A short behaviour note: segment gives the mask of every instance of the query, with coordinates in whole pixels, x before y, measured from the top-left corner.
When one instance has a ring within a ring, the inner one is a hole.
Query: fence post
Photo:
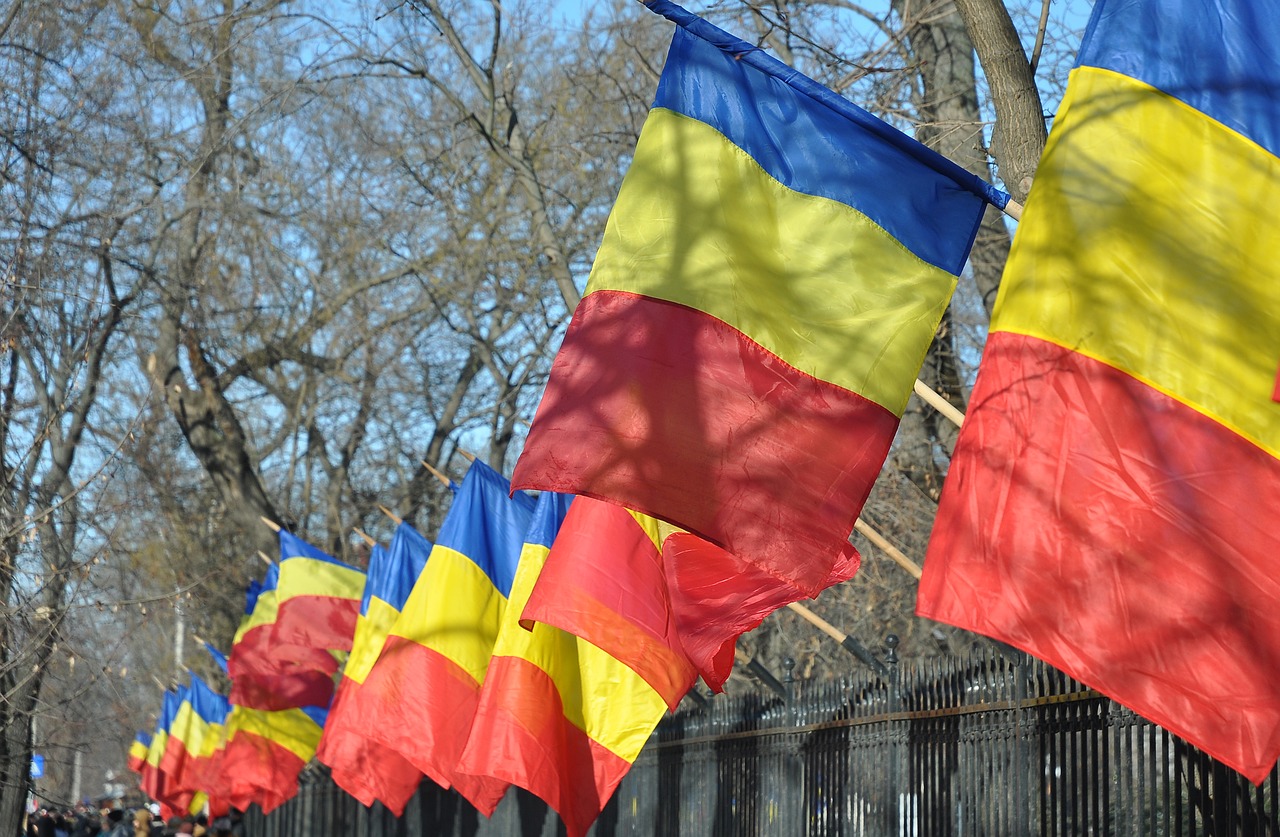
[[[785,690],[785,718],[789,734],[785,737],[786,745],[782,748],[780,762],[783,793],[780,798],[780,835],[802,837],[806,832],[802,822],[805,817],[805,802],[803,797],[806,792],[803,775],[799,763],[799,739],[795,730],[798,724],[795,696],[796,689],[794,671],[796,660],[787,656],[782,662],[783,670],[783,686]]]
[[[1028,834],[1030,826],[1029,777],[1030,762],[1028,751],[1031,744],[1029,726],[1027,722],[1027,711],[1024,707],[1027,695],[1027,655],[1016,649],[1006,647],[1001,649],[1013,662],[1014,733],[1013,800],[1011,818],[1017,834]]]
[[[891,811],[890,821],[895,836],[900,837],[904,834],[903,809],[903,800],[901,796],[900,772],[902,768],[902,747],[905,737],[902,719],[892,718],[889,722],[889,734],[890,764],[887,796]],[[898,635],[890,633],[885,638],[885,648],[884,661],[887,669],[888,709],[891,716],[901,711],[899,658],[896,650],[900,641]]]

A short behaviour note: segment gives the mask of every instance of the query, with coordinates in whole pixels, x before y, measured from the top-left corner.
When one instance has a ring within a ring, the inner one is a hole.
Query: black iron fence
[[[712,699],[706,706],[687,708],[665,719],[591,832],[598,837],[617,835],[820,835],[824,837],[1006,837],[1010,835],[1150,835],[1280,835],[1277,813],[1278,770],[1257,787],[1186,743],[1047,666],[1018,654],[977,651],[970,657],[891,664],[888,678],[866,677],[838,683],[786,683],[790,699],[770,695]],[[454,794],[426,782],[398,820],[379,806],[367,810],[314,771],[297,798],[267,817],[254,810],[245,815],[249,837],[406,837],[426,834],[552,836],[564,833],[557,817],[532,795],[512,790],[488,821]]]

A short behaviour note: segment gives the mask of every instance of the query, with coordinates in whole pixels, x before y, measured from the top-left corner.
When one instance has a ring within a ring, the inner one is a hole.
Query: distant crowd
[[[29,816],[23,837],[171,837],[175,835],[191,835],[197,837],[243,837],[244,833],[239,814],[233,811],[230,816],[214,818],[211,823],[204,815],[171,818],[166,822],[146,807],[128,810],[118,808],[98,809],[85,805],[80,805],[70,810],[41,809]]]

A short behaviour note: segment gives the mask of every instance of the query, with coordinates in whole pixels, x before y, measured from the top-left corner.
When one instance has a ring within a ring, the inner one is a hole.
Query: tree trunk
[[[915,106],[922,122],[916,133],[917,139],[985,180],[992,180],[983,134],[983,123],[979,105],[973,43],[954,4],[948,2],[923,5],[905,0],[894,0],[894,9],[903,19],[910,51],[921,81]],[[913,398],[904,414],[895,462],[920,489],[935,500],[939,496],[948,458],[958,429],[933,408]],[[958,359],[954,309],[948,307],[920,374],[921,381],[961,408],[965,401]],[[970,268],[984,302],[993,301],[1011,240],[999,211],[989,208],[970,257]]]
[[[35,706],[35,696],[39,686],[40,676],[34,677],[19,689],[10,693],[9,686],[10,676],[5,676],[2,687],[7,699],[0,703],[0,834],[11,835],[21,834],[22,821],[27,797],[31,785],[29,776],[32,748],[31,714]]]
[[[955,5],[963,19],[986,76],[997,117],[992,137],[992,153],[1005,186],[1017,201],[1025,201],[1047,138],[1043,107],[1031,66],[1007,9],[1000,0],[955,0]]]

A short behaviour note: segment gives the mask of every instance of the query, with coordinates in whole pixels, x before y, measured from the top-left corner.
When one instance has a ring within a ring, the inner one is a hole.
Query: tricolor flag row
[[[720,627],[705,624],[709,611],[696,590],[680,588],[666,566],[672,540],[683,533],[693,551],[716,556],[724,568],[732,557],[658,520],[595,499],[544,492],[537,496],[512,491],[508,481],[484,463],[474,462],[460,486],[434,543],[402,521],[388,547],[373,546],[367,574],[342,564],[282,530],[280,562],[247,590],[245,612],[227,663],[231,698],[217,695],[199,678],[166,694],[155,734],[135,741],[130,764],[142,774],[142,789],[173,813],[208,803],[213,812],[256,804],[268,812],[295,794],[299,772],[313,757],[329,767],[334,781],[367,805],[377,800],[399,813],[425,777],[457,791],[488,815],[513,783],[534,792],[559,812],[571,834],[585,833],[637,757],[661,716],[680,701],[699,674],[716,686],[729,674],[736,637],[776,606],[766,595],[738,595],[756,616],[719,620]]]
[[[229,661],[230,701],[197,703],[197,681],[171,695],[140,765],[147,790],[177,810],[207,794],[211,805],[280,804],[313,754],[353,796],[400,810],[423,777],[452,788],[489,814],[512,783],[543,797],[576,836],[590,826],[660,719],[700,677],[718,689],[731,671],[736,640],[775,610],[851,577],[859,565],[849,534],[880,469],[987,205],[1004,206],[1009,197],[775,60],[665,0],[646,3],[678,24],[658,92],[512,481],[473,462],[433,543],[404,523],[372,557],[367,577],[282,532],[280,566],[252,588]],[[1265,203],[1279,184],[1280,19],[1246,0],[1100,0],[1015,246],[923,574],[919,612],[995,636],[1040,656],[1168,727],[1258,781],[1280,755],[1280,704],[1273,682],[1280,651],[1279,542],[1265,515],[1280,494],[1280,409],[1273,384],[1280,351],[1280,281],[1271,255],[1277,228]]]

